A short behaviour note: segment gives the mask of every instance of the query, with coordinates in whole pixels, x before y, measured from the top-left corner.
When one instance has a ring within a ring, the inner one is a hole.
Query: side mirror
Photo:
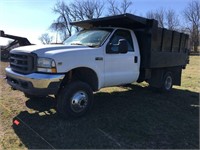
[[[119,46],[120,45],[116,44],[109,43],[106,48],[106,53],[109,54],[118,54],[119,52]]]
[[[4,37],[5,33],[4,35],[4,31],[0,30],[0,37]]]
[[[127,53],[128,51],[128,44],[126,40],[124,39],[120,39],[118,42],[118,44],[115,44],[109,43],[106,48],[106,53],[111,54],[112,54]]]
[[[127,53],[128,51],[128,45],[127,40],[123,39],[120,39],[118,44],[119,46],[119,53]]]

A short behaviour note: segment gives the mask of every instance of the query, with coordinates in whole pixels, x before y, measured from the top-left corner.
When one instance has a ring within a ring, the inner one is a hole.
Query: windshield
[[[102,45],[102,44],[105,40],[110,34],[112,31],[112,29],[94,29],[90,30],[85,30],[81,31],[70,37],[64,42],[64,44],[69,45],[82,45],[92,47],[98,47]]]

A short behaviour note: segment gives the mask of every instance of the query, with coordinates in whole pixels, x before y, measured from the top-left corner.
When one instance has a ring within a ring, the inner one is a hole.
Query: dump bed
[[[158,27],[158,22],[153,19],[149,19],[137,16],[130,14],[122,14],[124,15],[119,15],[95,19],[70,23],[73,25],[83,28],[88,29],[94,27],[119,27],[132,29],[136,33],[136,37],[137,37],[140,50],[141,58],[141,69],[156,68],[161,68],[177,66],[181,66],[185,67],[188,61],[188,52],[187,47],[188,35],[174,31],[173,31]]]
[[[169,30],[162,28],[153,28],[155,29],[151,31],[151,33],[146,32],[142,30],[135,31],[138,41],[139,44],[142,61],[141,62],[141,68],[161,68],[179,66],[185,67],[188,62],[189,57],[188,56],[188,51],[187,47],[188,35],[174,31]]]

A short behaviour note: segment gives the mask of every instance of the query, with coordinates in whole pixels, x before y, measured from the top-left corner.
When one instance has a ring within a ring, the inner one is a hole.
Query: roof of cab
[[[157,21],[153,19],[149,19],[141,17],[131,14],[126,13],[126,14],[117,15],[115,16],[111,16],[100,18],[88,20],[80,21],[76,22],[72,22],[71,25],[73,25],[86,29],[88,29],[92,27],[119,27],[135,29],[145,28],[149,28],[158,27],[158,23]]]

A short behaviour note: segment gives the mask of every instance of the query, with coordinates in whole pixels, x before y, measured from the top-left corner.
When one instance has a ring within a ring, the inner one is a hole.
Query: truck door
[[[117,29],[110,39],[108,43],[109,44],[111,45],[111,51],[115,51],[112,53],[107,53],[106,51],[105,58],[105,85],[103,86],[110,86],[124,84],[131,83],[137,80],[139,75],[139,54],[137,54],[135,49],[133,48],[135,47],[133,43],[133,36],[129,30],[121,29]],[[127,41],[128,45],[128,52],[126,53],[117,53],[118,47],[116,47],[120,39],[124,39]]]

